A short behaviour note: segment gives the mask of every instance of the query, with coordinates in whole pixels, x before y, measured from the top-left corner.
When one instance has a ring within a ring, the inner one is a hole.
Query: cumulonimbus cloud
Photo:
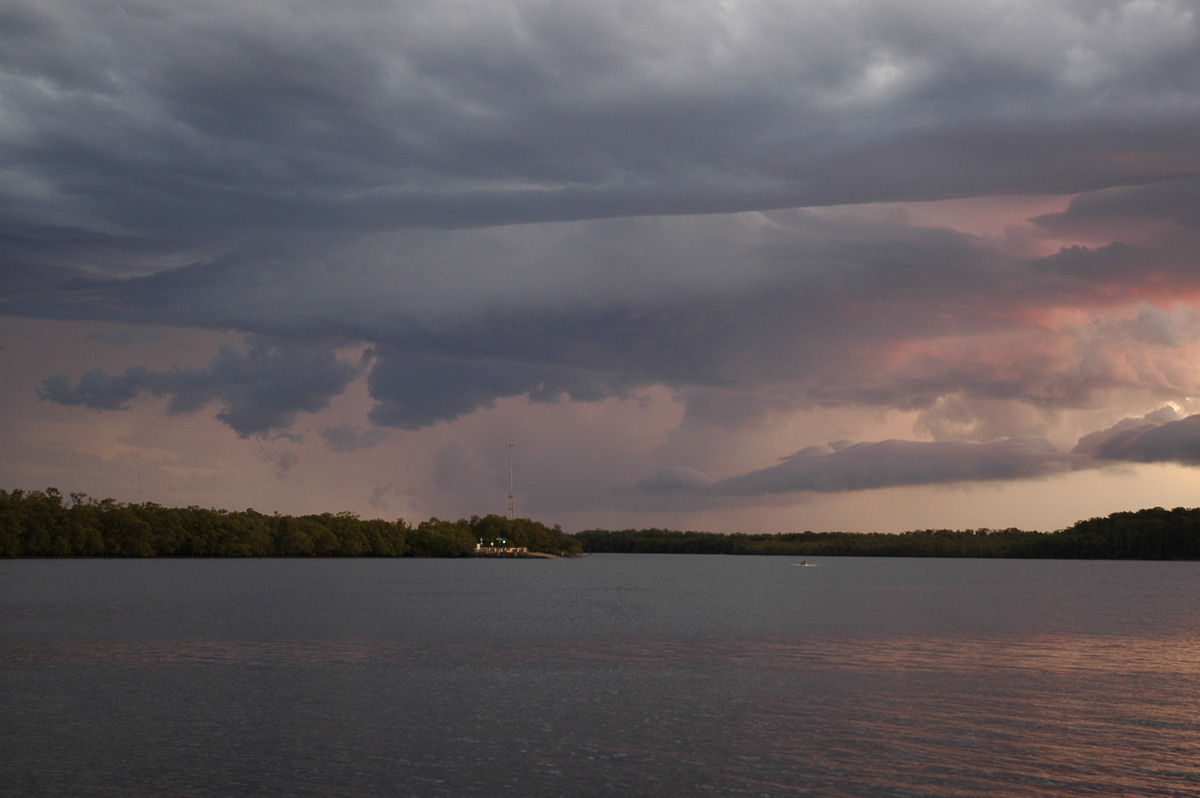
[[[877,442],[795,457],[770,468],[711,484],[696,469],[665,472],[645,487],[738,494],[1031,477],[1088,462],[1165,458],[1191,464],[1187,425],[1119,431],[1088,451],[1060,452],[995,412],[989,425],[973,423],[971,407],[1009,403],[1047,413],[1094,406],[1098,398],[1122,394],[1176,401],[1200,393],[1200,321],[1191,304],[1199,294],[1200,196],[1194,137],[1200,126],[1200,21],[1191,2],[1092,4],[1054,0],[985,4],[859,0],[842,3],[635,3],[616,16],[603,6],[530,2],[420,2],[330,8],[314,3],[130,0],[117,5],[15,0],[0,11],[0,246],[0,314],[220,329],[250,336],[202,369],[92,369],[47,377],[40,394],[50,402],[113,411],[144,395],[168,397],[170,413],[221,404],[217,417],[244,437],[283,430],[366,374],[375,426],[411,430],[455,420],[505,399],[594,401],[664,384],[686,405],[688,421],[734,428],[795,407],[890,408],[925,413],[926,430],[988,432],[989,441]],[[909,218],[909,209],[876,204],[1020,194],[1062,194],[1065,207],[998,235],[978,235]],[[374,437],[342,427],[325,434],[334,449],[364,446]],[[338,346],[370,347],[374,360],[355,366],[337,358]],[[954,404],[954,424],[934,418]]]

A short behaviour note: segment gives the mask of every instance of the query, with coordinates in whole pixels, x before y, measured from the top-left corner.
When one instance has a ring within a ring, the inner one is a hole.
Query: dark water
[[[608,555],[560,561],[338,560],[0,561],[0,794],[15,796],[604,796],[773,795],[856,796],[1200,796],[1200,563],[825,559],[806,569],[788,558]]]

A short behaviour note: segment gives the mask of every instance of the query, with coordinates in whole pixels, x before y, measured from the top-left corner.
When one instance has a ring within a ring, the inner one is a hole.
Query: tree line
[[[127,557],[237,557],[294,556],[461,557],[473,554],[477,545],[517,547],[548,554],[571,555],[583,552],[783,555],[801,557],[838,556],[1128,559],[1200,559],[1200,508],[1153,508],[1079,521],[1069,528],[1047,533],[1017,529],[919,530],[897,534],[811,531],[782,534],[731,534],[660,529],[588,530],[570,535],[531,519],[510,519],[494,514],[452,521],[435,518],[412,525],[404,521],[366,520],[347,512],[295,516],[191,507],[171,508],[152,503],[130,504],[73,493],[66,498],[55,488],[42,491],[0,490],[0,557],[114,556]]]
[[[236,557],[370,556],[375,557],[461,557],[473,554],[478,543],[488,545],[498,540],[536,552],[561,555],[578,554],[583,544],[560,530],[528,519],[509,519],[495,515],[450,521],[434,518],[412,525],[402,520],[362,519],[348,512],[295,516],[191,507],[171,508],[152,503],[129,504],[109,499],[97,500],[79,492],[64,496],[54,487],[44,491],[0,490],[0,557],[187,557],[191,556]]]
[[[1017,529],[919,530],[896,534],[810,531],[785,534],[732,534],[654,529],[612,531],[596,529],[575,533],[586,552],[643,553],[747,554],[807,557],[830,556],[949,557],[1194,560],[1200,558],[1200,508],[1153,508],[1079,521],[1067,529],[1047,533]]]

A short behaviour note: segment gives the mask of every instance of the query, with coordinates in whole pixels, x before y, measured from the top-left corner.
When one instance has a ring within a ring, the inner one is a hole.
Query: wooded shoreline
[[[1043,532],[1016,529],[920,530],[898,533],[811,532],[749,535],[675,531],[658,529],[613,531],[591,530],[575,533],[586,552],[782,555],[801,557],[838,556],[1016,558],[1043,559],[1093,559],[1200,560],[1200,508],[1153,508],[1079,521],[1067,529]]]
[[[53,487],[44,491],[0,491],[0,557],[376,557],[470,557],[479,545],[522,547],[529,551],[559,556],[579,554],[583,544],[560,529],[526,519],[509,519],[496,515],[449,521],[434,518],[412,525],[405,521],[366,520],[347,512],[297,516],[260,513],[252,509],[232,511],[195,507],[169,508],[154,503],[126,504],[110,499],[97,500],[76,492],[66,498]]]
[[[153,503],[129,504],[73,493],[66,498],[53,487],[44,491],[0,490],[0,557],[469,557],[482,547],[524,548],[531,557],[571,556],[583,553],[661,553],[779,555],[804,557],[841,556],[1200,560],[1200,508],[1153,508],[1082,520],[1066,529],[1046,533],[1016,529],[920,530],[896,534],[810,531],[779,534],[733,534],[659,529],[591,530],[570,534],[530,519],[509,519],[495,514],[450,522],[435,518],[413,525],[404,521],[364,520],[351,513],[292,516],[188,507],[170,508]]]

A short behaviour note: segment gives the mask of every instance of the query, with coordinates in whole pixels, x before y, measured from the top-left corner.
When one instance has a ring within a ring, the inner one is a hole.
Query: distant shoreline
[[[198,508],[168,508],[152,503],[126,504],[76,493],[67,498],[53,488],[44,491],[0,490],[0,558],[117,557],[483,557],[553,559],[585,553],[640,553],[776,555],[800,558],[856,556],[1061,559],[1200,560],[1200,508],[1152,508],[1080,521],[1066,529],[1046,533],[1019,529],[921,530],[901,533],[805,532],[774,534],[732,534],[657,529],[587,530],[571,534],[530,519],[491,515],[451,521],[432,518],[414,526],[402,520],[361,519],[351,513],[292,516]]]
[[[922,530],[899,533],[807,532],[776,534],[726,534],[655,529],[639,530],[589,530],[574,534],[588,553],[674,553],[789,556],[801,558],[854,556],[1037,559],[1200,560],[1200,508],[1152,508],[1080,521],[1068,528],[1048,533],[1016,529]]]

